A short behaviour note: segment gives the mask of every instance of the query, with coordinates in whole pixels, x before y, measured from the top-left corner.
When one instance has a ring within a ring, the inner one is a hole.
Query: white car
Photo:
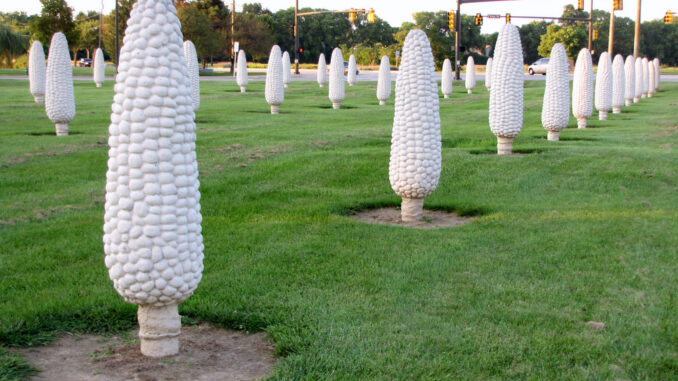
[[[537,74],[541,74],[546,75],[546,73],[549,61],[549,58],[541,58],[529,66],[528,67],[528,73],[531,75]]]

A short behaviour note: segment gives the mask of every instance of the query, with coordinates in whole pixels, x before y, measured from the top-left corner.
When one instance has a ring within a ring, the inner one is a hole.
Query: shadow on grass
[[[24,133],[24,135],[33,136],[48,136],[53,135],[51,136],[56,136],[56,132],[54,131],[45,131],[43,132],[30,132]],[[68,135],[79,135],[84,134],[83,132],[79,131],[72,131],[68,133],[70,134]]]
[[[245,110],[244,112],[248,113],[263,114],[269,114],[274,115],[272,114],[271,114],[270,109],[268,110]],[[292,112],[290,111],[283,111],[281,110],[280,109],[279,114],[292,114]]]
[[[393,208],[400,209],[400,200],[394,201],[384,201],[369,201],[350,206],[338,206],[331,209],[331,213],[334,214],[348,217],[364,211],[385,208]],[[467,205],[431,204],[426,203],[425,210],[440,211],[450,213],[455,213],[463,217],[474,217],[487,215],[494,212],[486,207]]]
[[[561,141],[599,141],[600,139],[581,137],[564,137],[562,136],[558,139]],[[547,141],[547,138],[543,136],[534,136],[533,139],[544,141]]]
[[[533,148],[525,148],[521,149],[513,149],[513,154],[508,156],[518,156],[534,154],[540,154],[545,152],[548,150]],[[497,155],[497,151],[496,148],[486,149],[475,149],[469,150],[469,153],[475,155]]]
[[[324,104],[326,105],[313,106],[309,106],[312,107],[324,109],[331,109],[334,107],[330,104]],[[342,104],[341,109],[355,109],[359,107],[353,106],[347,106],[343,105]]]

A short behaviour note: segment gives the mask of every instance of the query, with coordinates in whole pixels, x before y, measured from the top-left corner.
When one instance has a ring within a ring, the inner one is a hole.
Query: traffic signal
[[[367,17],[367,21],[370,23],[372,23],[376,22],[377,18],[376,13],[375,15],[374,9],[371,8],[368,13]]]
[[[596,30],[594,29],[592,33],[592,38],[593,40],[597,40],[598,38],[598,30]]]
[[[300,54],[303,53],[303,48],[299,48],[299,52]]]
[[[671,10],[667,11],[664,17],[664,22],[667,24],[671,24],[673,21],[673,15],[671,11],[669,11]]]
[[[623,0],[613,0],[613,10],[623,10]]]
[[[505,18],[506,18],[506,22],[507,24],[511,23],[511,17],[510,13],[506,13]]]
[[[449,13],[448,11],[448,24],[450,32],[455,30],[455,13],[454,11],[450,11]]]
[[[483,18],[481,14],[479,13],[477,13],[474,20],[476,26],[482,25],[483,23]]]
[[[293,37],[296,37],[297,35],[297,25],[293,25]]]
[[[579,10],[583,10],[584,8],[584,0],[578,0],[578,2],[577,9]]]
[[[357,17],[357,13],[352,9],[349,12],[349,19],[351,23],[354,23],[356,21]]]

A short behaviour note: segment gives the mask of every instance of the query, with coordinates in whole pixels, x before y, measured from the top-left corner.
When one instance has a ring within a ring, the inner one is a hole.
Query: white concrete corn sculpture
[[[95,54],[94,64],[93,71],[93,80],[97,87],[102,87],[105,80],[105,64],[104,57],[102,49],[97,48]]]
[[[321,53],[319,57],[318,65],[317,70],[317,82],[319,85],[319,87],[324,87],[325,83],[327,83],[327,66],[325,57],[323,53]]]
[[[652,61],[648,61],[648,73],[649,73],[648,77],[649,81],[648,92],[648,97],[653,97],[653,95],[655,91],[655,77],[656,79],[654,65]]]
[[[53,35],[50,45],[46,73],[45,96],[45,105],[47,116],[55,125],[57,136],[67,136],[69,132],[68,123],[73,120],[76,111],[75,104],[71,64],[68,43],[64,34],[59,31]]]
[[[343,60],[341,49],[337,47],[333,51],[331,58],[330,67],[329,90],[329,98],[331,101],[334,109],[340,109],[343,100],[345,96],[345,83]]]
[[[442,69],[441,87],[441,91],[446,99],[452,94],[453,88],[453,77],[451,64],[450,60],[446,58],[444,61]]]
[[[265,86],[265,97],[271,108],[271,114],[279,114],[279,106],[284,100],[284,89],[282,68],[281,51],[278,45],[274,45],[271,50],[268,63]]]
[[[432,52],[426,35],[422,30],[414,29],[408,33],[404,43],[401,64],[396,83],[395,110],[389,168],[389,178],[392,189],[402,198],[401,217],[403,221],[415,221],[423,219],[423,200],[437,188],[441,170],[441,141],[439,108],[437,82]]]
[[[290,56],[288,52],[286,51],[285,51],[282,56],[282,66],[283,80],[284,88],[288,88],[288,87],[291,82],[292,75],[291,68]]]
[[[350,55],[348,64],[347,81],[349,85],[350,86],[354,86],[356,83],[356,75],[357,67],[356,60],[354,55]]]
[[[188,69],[188,73],[191,86],[191,93],[194,111],[198,110],[200,106],[200,92],[199,71],[197,53],[194,44],[188,40],[183,43],[184,54]]]
[[[607,120],[607,116],[609,111],[612,107],[613,75],[610,56],[607,52],[603,52],[599,58],[595,87],[595,106],[599,113],[599,120]]]
[[[630,55],[626,58],[624,67],[625,77],[625,105],[630,107],[633,103],[633,100],[635,96],[635,61],[633,56]]]
[[[390,62],[388,56],[384,55],[381,59],[378,79],[377,90],[377,97],[380,105],[386,105],[386,102],[390,99],[391,91],[391,81]]]
[[[547,139],[550,141],[559,141],[559,135],[562,130],[566,128],[569,120],[569,99],[570,95],[569,90],[569,64],[564,46],[557,42],[553,47],[551,53],[547,71],[545,92],[543,101],[542,116],[542,125],[548,131]]]
[[[188,69],[183,52],[181,27],[172,0],[138,0],[131,11],[121,52],[111,116],[103,243],[107,268],[116,290],[127,302],[137,304],[141,353],[152,358],[178,354],[181,326],[177,305],[192,295],[201,279],[203,267],[203,245],[197,160],[195,150],[196,130]]]
[[[30,92],[34,97],[35,103],[43,103],[45,95],[46,75],[46,65],[44,52],[42,44],[37,40],[33,42],[29,55],[29,68],[28,66]]]
[[[473,57],[469,56],[467,60],[466,71],[465,86],[467,90],[468,94],[472,94],[474,88],[476,84],[475,71],[475,66]]]
[[[237,72],[236,81],[239,87],[240,87],[241,93],[246,93],[246,88],[248,84],[248,74],[246,52],[240,48],[238,55],[237,68]]]
[[[634,70],[635,74],[635,90],[634,103],[638,103],[642,96],[643,88],[643,67],[641,58],[637,57],[635,60],[635,66]]]
[[[511,24],[505,24],[498,35],[494,57],[492,72],[492,89],[490,93],[489,112],[489,122],[492,133],[497,137],[498,155],[510,155],[512,151],[514,138],[521,132],[523,120],[523,88],[524,74],[522,50],[518,28]]]
[[[653,64],[655,67],[655,92],[659,89],[660,79],[660,62],[658,58],[654,58],[653,63]]]
[[[572,96],[572,107],[573,115],[577,118],[578,128],[582,129],[587,127],[587,119],[591,117],[593,112],[593,73],[591,56],[589,50],[583,47],[580,51],[575,65]]]
[[[647,58],[643,57],[641,61],[642,73],[642,89],[641,98],[647,98],[649,89],[649,63]]]
[[[625,66],[623,57],[619,54],[617,54],[614,59],[613,64],[613,78],[612,101],[612,105],[613,113],[617,114],[621,113],[621,109],[624,105],[625,93]]]
[[[486,65],[485,80],[485,85],[488,91],[492,90],[491,89],[491,77],[493,61],[493,58],[489,58],[487,61]]]

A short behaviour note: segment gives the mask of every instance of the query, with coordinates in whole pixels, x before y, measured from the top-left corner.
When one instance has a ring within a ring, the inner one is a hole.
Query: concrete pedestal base
[[[472,89],[468,89],[467,92],[468,94],[472,94],[473,90]]]
[[[69,132],[69,128],[67,123],[56,123],[55,128],[56,126],[56,136],[68,136]]]
[[[246,93],[246,88],[245,86],[241,86],[240,89],[241,93]]]
[[[641,98],[647,98],[647,93],[642,93],[641,96]]]
[[[100,83],[96,83],[96,87],[99,88],[103,87],[102,86],[102,84]]]
[[[625,99],[625,106],[631,106],[633,103],[633,99]]]
[[[320,88],[324,87],[324,84],[319,84],[319,87],[322,87]]]
[[[648,96],[649,98],[653,97],[653,93],[648,93]]]
[[[613,114],[619,114],[623,111],[621,111],[621,107],[614,107],[613,105]]]
[[[511,155],[512,153],[513,142],[514,138],[512,137],[505,137],[497,136],[497,154],[500,155]]]
[[[444,94],[444,99],[448,99],[449,98],[449,94]]]
[[[284,88],[288,88],[289,85],[288,84],[284,84]]]
[[[386,101],[384,100],[380,100],[379,103],[379,105],[386,105]]]
[[[423,216],[423,209],[424,199],[412,199],[403,197],[401,205],[401,217],[402,221],[418,221],[422,220]]]
[[[599,120],[607,120],[608,112],[609,111],[601,110],[599,112]]]
[[[279,105],[271,105],[271,114],[279,114]]]
[[[547,140],[550,141],[559,141],[559,137],[560,131],[548,131]]]
[[[341,102],[332,102],[333,109],[340,109],[341,105]]]
[[[638,103],[640,99],[639,97],[634,97],[633,101],[634,103]]]
[[[577,124],[579,129],[583,129],[587,128],[587,118],[577,118]]]
[[[181,319],[178,313],[178,306],[175,304],[163,307],[143,306],[139,306],[138,311],[138,320],[140,329],[139,333],[141,353],[146,356],[153,357],[163,357],[175,355],[179,353],[179,336],[181,332]]]
[[[36,103],[44,103],[44,96],[35,96],[34,99]]]

